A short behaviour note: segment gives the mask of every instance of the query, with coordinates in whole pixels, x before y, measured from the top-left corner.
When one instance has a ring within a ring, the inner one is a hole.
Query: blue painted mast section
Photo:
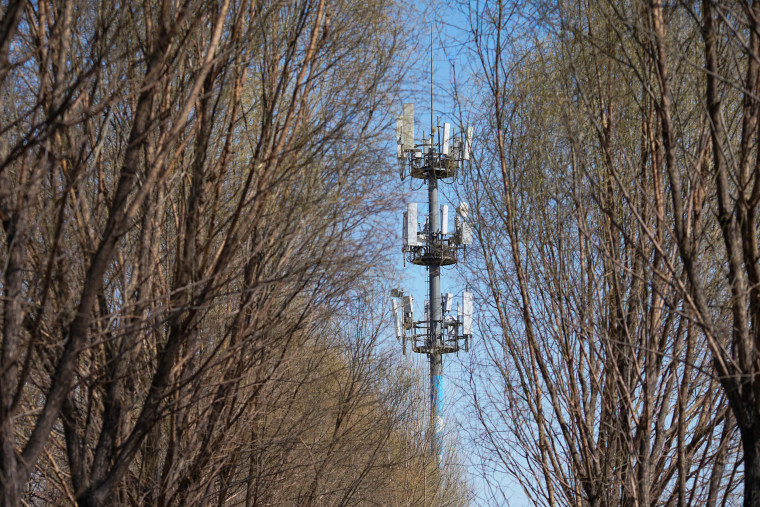
[[[443,417],[441,409],[443,398],[442,375],[442,355],[439,353],[429,355],[430,367],[430,389],[431,405],[434,416],[433,425],[434,423],[432,451],[437,457],[439,465],[443,463]]]

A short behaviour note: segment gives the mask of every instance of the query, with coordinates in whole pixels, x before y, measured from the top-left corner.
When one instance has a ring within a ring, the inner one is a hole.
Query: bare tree
[[[3,225],[1,402],[2,464],[0,482],[4,504],[13,505],[22,499],[83,504],[257,503],[257,487],[273,473],[267,421],[287,422],[288,404],[303,405],[302,390],[282,387],[323,371],[304,357],[311,349],[324,364],[337,361],[330,347],[314,337],[331,330],[351,288],[381,261],[373,218],[390,203],[378,190],[386,180],[375,144],[399,76],[397,61],[404,43],[395,4],[379,1],[357,6],[323,1],[271,2],[185,2],[11,2],[5,7],[0,44],[0,216]],[[337,467],[331,460],[331,450],[372,430],[336,424],[334,438],[305,445],[291,439],[287,445],[322,453],[306,490],[281,498],[318,504]],[[360,403],[375,373],[349,361],[346,368],[325,373],[345,396],[327,414],[346,412],[342,420],[364,417]],[[330,494],[349,504],[364,490],[360,483],[374,470],[396,427],[388,422],[382,435],[362,449],[364,475],[349,476]],[[305,409],[298,420],[302,436],[311,419]],[[372,410],[393,410],[384,400]]]
[[[675,239],[686,276],[682,289],[697,322],[706,337],[715,370],[722,385],[741,434],[743,459],[745,505],[760,505],[760,413],[757,399],[760,337],[760,258],[757,208],[760,201],[760,162],[757,152],[758,121],[758,59],[760,55],[759,6],[754,2],[720,3],[704,1],[698,14],[688,8],[668,13],[660,2],[649,2],[648,10],[656,68],[657,104],[659,135],[669,185],[672,214],[668,223],[670,233]],[[710,143],[697,180],[690,168],[679,163],[679,153],[682,149],[681,127],[676,116],[680,101],[674,94],[673,36],[666,27],[671,17],[688,17],[699,31],[704,58],[701,68],[704,76],[700,89],[706,112]],[[715,216],[722,242],[705,242],[702,228],[693,224],[694,209],[710,209]],[[708,248],[720,261],[716,272],[707,271],[703,256]],[[716,276],[721,283],[717,287],[711,283]]]
[[[496,2],[487,4],[473,27],[473,44],[484,86],[483,152],[469,196],[476,212],[483,300],[491,311],[482,323],[486,340],[472,379],[480,438],[492,466],[513,475],[532,500],[548,504],[590,505],[715,504],[735,497],[741,469],[736,419],[719,387],[723,376],[712,374],[711,335],[705,332],[690,292],[684,289],[689,273],[672,230],[672,182],[667,177],[659,98],[652,92],[658,62],[642,30],[637,40],[624,38],[649,12],[646,5],[533,5],[529,11]],[[688,222],[700,235],[706,298],[719,304],[721,257],[711,250],[717,227],[693,192]],[[704,159],[706,120],[686,107],[679,109],[684,168]],[[693,82],[701,76],[682,59],[678,95],[687,105],[699,99]],[[684,58],[695,53],[687,19],[672,17],[671,26],[685,30],[677,35]],[[539,19],[543,21],[538,31],[515,31]],[[698,176],[707,168],[696,164]]]

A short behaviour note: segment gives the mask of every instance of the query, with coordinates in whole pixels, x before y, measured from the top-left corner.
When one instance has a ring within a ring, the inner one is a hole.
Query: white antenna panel
[[[444,304],[444,313],[447,313],[451,311],[453,303],[454,296],[452,293],[448,293],[445,295]]]
[[[430,319],[430,304],[428,300],[425,300],[424,305],[424,319],[427,323]]]
[[[398,312],[399,308],[399,301],[395,298],[391,299],[392,304],[394,327],[397,340],[401,340],[401,324],[399,314]]]
[[[462,302],[463,306],[462,311],[462,319],[463,329],[462,334],[465,336],[471,336],[473,328],[473,294],[470,292],[464,292],[462,298]]]
[[[448,234],[448,221],[449,209],[448,205],[441,205],[441,232],[444,236]]]
[[[461,243],[464,245],[471,245],[473,242],[473,235],[472,230],[470,224],[466,223],[462,223],[461,228],[462,233],[461,236]]]
[[[420,246],[427,242],[430,233],[429,228],[429,218],[430,217],[426,216],[421,232],[418,232],[417,237]]]
[[[404,235],[406,239],[406,246],[420,246],[417,234],[417,203],[409,203],[404,219]]]
[[[408,227],[407,229],[408,216],[407,212],[403,212],[402,229],[402,236],[403,246],[406,247],[408,246]]]
[[[473,134],[473,127],[469,126],[466,128],[465,137],[463,157],[464,160],[470,160],[470,156],[472,148]]]
[[[402,132],[403,134],[403,123],[402,116],[398,116],[396,123],[396,130],[397,152],[397,158],[403,158]]]
[[[449,155],[449,151],[451,126],[449,123],[444,123],[443,133],[442,152],[443,155]]]
[[[403,104],[403,110],[402,143],[406,149],[414,149],[414,106],[412,102],[407,104]]]
[[[413,295],[403,296],[404,325],[404,329],[411,329],[413,326]]]

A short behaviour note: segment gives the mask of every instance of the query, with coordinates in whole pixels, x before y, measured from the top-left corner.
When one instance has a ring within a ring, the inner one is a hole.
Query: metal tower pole
[[[430,396],[430,408],[433,427],[432,451],[437,458],[439,464],[443,464],[443,426],[442,401],[443,397],[442,386],[442,353],[438,346],[442,336],[442,316],[440,274],[440,265],[429,266],[429,291],[430,311],[429,340]],[[429,245],[436,245],[441,238],[439,217],[438,182],[437,176],[433,172],[428,180],[429,220]],[[431,23],[430,32],[430,143],[431,148],[435,146],[433,112],[433,28]]]
[[[432,443],[432,451],[438,458],[439,463],[443,463],[443,447],[442,442],[443,422],[441,402],[443,397],[442,388],[442,354],[439,348],[442,335],[441,329],[442,319],[440,276],[440,265],[431,265],[429,269],[429,282],[430,320],[428,342],[430,373],[430,391],[431,415],[434,431]],[[438,182],[436,177],[428,178],[429,220],[429,244],[435,245],[439,242],[440,232],[438,190]]]

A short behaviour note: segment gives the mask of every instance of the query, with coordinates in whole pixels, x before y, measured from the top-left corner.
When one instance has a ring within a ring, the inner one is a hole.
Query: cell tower
[[[396,337],[402,344],[404,355],[409,341],[413,352],[427,354],[430,368],[430,399],[434,430],[431,450],[438,458],[439,464],[443,463],[442,435],[443,431],[442,404],[442,376],[443,355],[469,349],[469,343],[472,337],[473,305],[472,293],[465,291],[456,306],[456,314],[451,313],[455,295],[448,293],[442,296],[440,280],[441,267],[456,264],[460,255],[472,241],[472,231],[467,221],[469,206],[463,202],[456,207],[453,232],[449,233],[449,205],[439,206],[438,188],[439,180],[453,179],[470,159],[473,130],[470,126],[454,137],[450,123],[434,126],[433,121],[431,91],[431,115],[430,136],[424,136],[420,144],[414,142],[414,104],[404,104],[402,113],[397,120],[397,155],[402,181],[408,176],[426,181],[428,188],[428,213],[422,225],[418,222],[417,203],[409,203],[403,217],[403,253],[405,261],[427,268],[429,277],[428,299],[425,303],[425,314],[423,320],[415,320],[413,313],[414,297],[398,289],[391,291]]]

